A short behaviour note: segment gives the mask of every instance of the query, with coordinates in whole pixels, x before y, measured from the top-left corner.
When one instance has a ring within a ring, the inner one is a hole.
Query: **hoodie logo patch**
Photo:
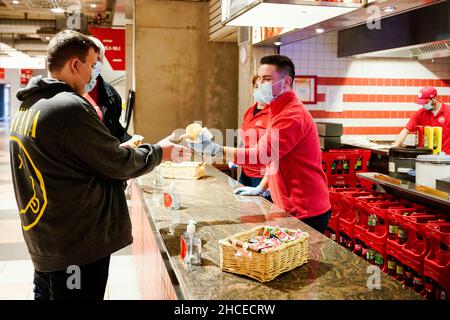
[[[12,148],[12,160],[13,174],[20,190],[21,195],[18,198],[18,204],[23,230],[27,231],[36,226],[42,217],[47,206],[47,197],[45,183],[42,174],[35,165],[24,145],[17,136],[9,136],[10,143],[18,145]]]
[[[13,121],[10,129],[11,135],[12,133],[24,136],[28,136],[32,138],[36,138],[37,129],[39,116],[41,112],[31,108],[20,108]]]

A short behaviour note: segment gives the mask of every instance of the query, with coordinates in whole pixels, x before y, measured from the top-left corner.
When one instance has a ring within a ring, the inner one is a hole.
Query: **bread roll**
[[[201,133],[203,129],[201,125],[197,123],[192,123],[186,127],[186,132],[190,139],[195,141],[199,136]]]

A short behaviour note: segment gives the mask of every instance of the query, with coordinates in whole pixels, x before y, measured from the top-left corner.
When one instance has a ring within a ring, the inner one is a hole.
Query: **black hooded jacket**
[[[10,151],[13,182],[25,240],[36,270],[46,272],[66,269],[69,265],[84,265],[100,259],[132,243],[131,226],[126,200],[121,180],[137,177],[150,171],[161,162],[162,150],[158,145],[145,144],[135,149],[119,147],[120,141],[112,135],[99,119],[94,109],[87,100],[75,93],[71,87],[64,82],[39,76],[31,79],[26,87],[18,92],[17,97],[23,103],[11,124]]]
[[[97,79],[96,85],[98,90],[98,103],[102,110],[103,114],[103,121],[105,125],[108,129],[112,135],[119,139],[120,142],[125,142],[132,138],[126,131],[122,126],[119,120],[121,115],[122,109],[122,100],[118,92],[114,88],[113,86],[106,82],[104,80],[100,74]]]

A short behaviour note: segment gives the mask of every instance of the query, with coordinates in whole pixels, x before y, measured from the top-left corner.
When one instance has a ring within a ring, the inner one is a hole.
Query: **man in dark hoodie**
[[[112,253],[132,243],[131,224],[121,180],[137,177],[150,171],[163,160],[180,161],[191,155],[185,149],[175,145],[167,138],[154,145],[144,144],[136,148],[121,147],[118,139],[112,136],[97,115],[92,105],[82,97],[93,74],[93,67],[97,61],[98,48],[89,38],[75,31],[67,30],[58,34],[50,41],[48,51],[49,78],[38,77],[32,78],[26,88],[19,91],[17,95],[22,104],[11,125],[10,150],[12,173],[16,199],[20,214],[24,237],[35,268],[34,285],[35,299],[103,299],[107,281],[110,257]]]

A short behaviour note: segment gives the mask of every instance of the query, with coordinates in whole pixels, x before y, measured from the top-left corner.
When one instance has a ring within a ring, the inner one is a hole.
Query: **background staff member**
[[[438,126],[443,128],[443,134],[442,149],[445,153],[450,154],[450,106],[445,104],[441,101],[439,101],[436,88],[430,87],[426,87],[421,89],[416,102],[417,104],[422,105],[422,109],[418,110],[410,120],[404,129],[402,130],[393,146],[396,147],[402,145],[408,134],[417,130],[417,126]]]
[[[38,76],[31,79],[26,87],[18,92],[17,97],[22,103],[12,123],[10,141],[11,166],[15,195],[20,214],[24,237],[35,269],[34,280],[35,300],[80,299],[103,299],[108,276],[110,257],[112,253],[132,243],[131,222],[121,180],[140,176],[150,171],[163,160],[178,161],[185,159],[181,155],[186,149],[175,145],[167,138],[154,145],[144,144],[136,148],[121,147],[118,139],[114,137],[100,121],[94,109],[83,96],[92,79],[99,49],[89,38],[75,31],[67,30],[57,34],[49,43],[47,56],[49,72],[48,78]],[[81,287],[72,289],[67,286],[68,279],[74,272],[68,272],[68,266],[79,266]],[[191,158],[188,151],[185,158]]]
[[[246,159],[235,163],[242,164],[250,163],[251,159],[259,158],[268,151],[269,159],[266,176],[274,204],[291,213],[320,232],[325,232],[331,213],[327,180],[322,168],[322,160],[318,132],[312,117],[297,98],[292,86],[295,75],[294,65],[288,57],[280,55],[274,55],[261,58],[258,74],[261,80],[257,93],[263,98],[264,102],[270,105],[270,114],[266,134],[259,141],[257,145],[251,148],[234,148],[220,146],[205,138],[201,143],[189,143],[190,147],[196,151],[215,156],[225,155],[227,159],[236,161]],[[278,148],[274,147],[277,142]]]
[[[128,141],[132,138],[121,125],[119,120],[122,112],[122,101],[120,96],[113,86],[106,82],[102,78],[101,73],[105,58],[105,48],[101,41],[94,37],[89,37],[96,45],[99,49],[98,59],[96,64],[94,67],[95,76],[93,77],[88,85],[86,94],[84,96],[94,107],[100,119],[105,125],[113,136],[114,136],[122,143]]]
[[[254,75],[252,82],[255,102],[252,106],[248,108],[243,117],[243,120],[241,128],[243,147],[246,148],[253,147],[265,133],[269,114],[269,108],[265,107],[268,105],[257,95],[258,84],[260,81],[258,75]],[[259,162],[252,165],[246,165],[242,166],[242,171],[240,177],[239,182],[245,186],[256,187],[259,185],[265,174],[265,166]]]

